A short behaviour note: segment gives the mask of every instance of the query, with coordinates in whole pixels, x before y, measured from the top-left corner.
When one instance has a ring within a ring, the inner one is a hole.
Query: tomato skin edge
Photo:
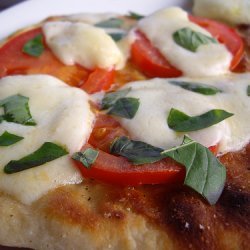
[[[185,168],[175,162],[171,159],[163,160],[153,164],[134,165],[122,157],[112,155],[103,151],[99,150],[99,154],[94,164],[89,169],[83,166],[80,162],[73,160],[77,167],[85,178],[93,178],[106,183],[113,184],[121,186],[136,186],[146,184],[181,183],[183,183],[185,175]],[[92,147],[90,144],[86,144],[83,148],[83,150],[87,148]]]

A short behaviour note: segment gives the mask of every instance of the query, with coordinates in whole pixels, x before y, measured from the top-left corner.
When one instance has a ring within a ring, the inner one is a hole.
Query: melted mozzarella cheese
[[[243,74],[239,75],[233,74],[228,76],[222,76],[210,78],[179,78],[174,80],[193,82],[200,82],[218,87],[224,91],[212,96],[208,96],[189,91],[177,86],[170,84],[167,79],[156,79],[131,83],[124,88],[132,87],[127,96],[140,99],[140,106],[134,118],[132,119],[119,118],[120,123],[129,131],[133,139],[140,140],[161,148],[167,149],[174,146],[180,145],[183,139],[184,133],[176,132],[168,127],[167,122],[168,115],[171,108],[176,108],[192,116],[200,115],[212,109],[223,109],[235,115],[219,123],[208,128],[187,133],[191,138],[208,147],[219,143],[219,151],[222,153],[239,150],[247,144],[250,140],[250,131],[249,127],[250,121],[250,99],[246,93],[247,86],[250,80],[250,74]]]
[[[99,14],[93,13],[78,13],[80,14],[76,14],[65,16],[64,16],[63,20],[64,20],[72,22],[81,22],[91,24],[93,25],[100,22],[105,21],[112,18],[117,18],[115,17],[120,16],[116,13],[97,13]]]
[[[4,122],[0,123],[0,134],[7,130],[8,132],[25,137],[22,141],[7,147],[0,147],[0,190],[12,195],[24,203],[30,203],[39,198],[50,190],[61,185],[79,183],[82,179],[80,174],[70,159],[70,155],[79,150],[87,140],[91,132],[94,116],[90,109],[89,98],[85,92],[76,88],[70,87],[61,81],[53,77],[45,75],[36,75],[32,76],[13,76],[0,79],[0,100],[12,95],[19,94],[29,97],[29,105],[31,113],[37,124],[36,126],[26,126],[14,123]],[[10,175],[3,173],[3,167],[11,160],[17,160],[35,151],[47,140],[66,147],[70,154],[40,166]]]
[[[164,9],[157,12],[148,17],[142,19],[138,24],[137,29],[141,30],[166,59],[170,61],[172,65],[176,67],[182,71],[185,76],[204,76],[224,74],[227,73],[231,63],[232,55],[223,44],[219,44],[212,43],[199,46],[196,52],[190,51],[178,45],[173,39],[173,34],[178,30],[184,28],[189,28],[193,30],[204,34],[211,37],[211,34],[199,26],[189,21],[187,13],[179,8],[172,8]]]
[[[117,69],[121,69],[125,64],[125,60],[120,50],[116,44],[113,40],[104,30],[85,23],[80,23],[62,22],[48,22],[43,25],[43,31],[45,35],[46,41],[48,45],[61,62],[67,65],[79,64],[88,69],[101,68],[109,69],[113,67]]]
[[[224,21],[234,24],[250,24],[250,1],[248,0],[195,0],[193,10],[196,15],[207,17]]]

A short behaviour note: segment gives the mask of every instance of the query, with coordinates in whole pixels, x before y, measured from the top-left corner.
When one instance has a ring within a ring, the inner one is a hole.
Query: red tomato
[[[59,61],[45,45],[45,49],[43,53],[38,57],[34,57],[26,54],[21,51],[25,43],[33,38],[42,32],[41,28],[37,28],[28,31],[16,36],[13,38],[0,48],[0,78],[7,75],[26,74],[47,74],[52,75],[64,81],[70,85],[76,86],[87,78],[89,74],[87,70],[78,65],[69,66],[64,64]]]
[[[142,33],[138,31],[136,41],[132,44],[131,51],[131,60],[146,76],[151,77],[177,77],[182,75],[182,72],[170,64],[150,42]],[[204,28],[214,36],[219,42],[224,44],[232,54],[233,58],[231,63],[230,70],[233,70],[237,66],[241,59],[244,51],[244,44],[241,38],[235,30],[225,25],[215,21],[204,18],[199,17],[189,16],[189,19],[193,22]]]
[[[86,169],[81,163],[77,162],[76,163],[84,177],[94,178],[104,182],[121,185],[131,185],[148,184],[182,182],[184,178],[185,172],[184,168],[179,165],[171,159],[163,160],[153,164],[145,164],[141,166],[135,166],[127,161],[125,158],[112,155],[108,153],[111,144],[115,138],[122,136],[128,136],[128,132],[111,116],[103,114],[99,114],[96,121],[91,135],[88,144],[84,146],[83,150],[88,147],[93,147],[100,149],[98,158],[91,169]]]
[[[39,34],[43,34],[41,28],[36,28],[20,34],[16,36],[9,41],[0,48],[0,77],[9,75],[24,74],[48,74],[56,77],[60,79],[70,85],[78,87],[80,86],[89,93],[93,93],[97,91],[103,90],[107,90],[113,82],[115,73],[114,70],[95,69],[92,73],[84,68],[78,65],[65,65],[58,60],[53,54],[49,48],[45,45],[45,49],[42,54],[38,57],[34,57],[26,54],[22,52],[23,47],[25,43],[32,39]]]
[[[108,183],[120,185],[127,185],[131,186],[145,184],[175,183],[182,183],[185,176],[185,168],[171,159],[167,158],[155,163],[136,166],[129,162],[125,158],[109,154],[109,149],[111,144],[116,137],[124,136],[128,136],[128,133],[113,117],[99,113],[91,135],[87,145],[84,146],[82,150],[91,147],[97,148],[100,151],[97,159],[90,169],[85,168],[80,162],[74,161],[85,178],[93,178]],[[209,148],[215,154],[217,150],[217,145]]]
[[[106,152],[109,152],[110,146],[113,140],[118,137],[123,136],[128,136],[128,132],[120,125],[120,123],[110,116],[102,114],[98,114],[95,124],[90,137],[89,139],[89,143],[93,146],[98,148]]]
[[[137,33],[137,37],[136,41],[132,44],[131,49],[131,59],[132,61],[146,76],[151,77],[177,77],[182,75],[182,72],[170,64],[150,42],[145,36],[144,34],[138,31]]]
[[[195,17],[190,15],[189,18],[191,21],[197,24],[205,29],[212,34],[212,36],[216,38],[219,42],[225,44],[225,45],[231,53],[232,53],[233,57],[231,64],[230,70],[233,70],[239,63],[243,55],[244,51],[244,45],[243,41],[236,31],[234,30],[236,29],[231,28],[224,24],[208,19],[199,17]]]
[[[95,162],[90,169],[85,168],[80,162],[76,161],[75,162],[77,166],[80,170],[84,177],[89,178],[93,178],[107,183],[119,185],[133,186],[145,184],[175,183],[182,183],[184,179],[185,173],[185,169],[172,160],[170,159],[165,159],[153,164],[147,164],[136,166],[128,162],[125,158],[112,155],[103,151],[99,150],[99,154]],[[92,147],[88,144],[84,146],[83,150],[87,148]]]
[[[87,80],[87,81],[80,85],[80,88],[91,94],[102,90],[108,90],[113,83],[114,81],[115,76],[115,72],[113,69],[109,70],[107,70],[98,68],[92,72],[89,76]]]

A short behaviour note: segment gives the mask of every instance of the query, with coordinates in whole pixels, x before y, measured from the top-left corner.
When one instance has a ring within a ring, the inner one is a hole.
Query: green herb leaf
[[[108,114],[117,116],[129,119],[132,119],[135,115],[139,107],[139,99],[130,97],[127,98],[125,97],[123,98],[118,99],[110,109],[108,113]]]
[[[160,153],[164,150],[163,149],[155,147],[143,142],[131,140],[124,136],[115,140],[111,146],[110,151],[111,154],[114,154],[122,156],[126,158],[134,164],[136,165],[148,163],[152,163],[160,160],[164,158]]]
[[[129,13],[128,17],[133,18],[131,19],[139,20],[143,18],[144,18],[144,16],[135,12],[129,11]]]
[[[10,132],[5,131],[0,137],[0,146],[9,146],[16,143],[21,140],[25,138],[14,134],[8,133]]]
[[[223,91],[213,86],[203,84],[199,83],[195,83],[180,81],[172,81],[172,80],[168,82],[174,85],[179,86],[184,89],[188,90],[205,95],[214,95],[221,92]]]
[[[162,152],[162,155],[173,159],[186,167],[186,174],[184,184],[190,187],[200,194],[212,205],[216,203],[220,196],[223,190],[225,184],[226,174],[226,169],[219,161],[211,152],[210,150],[198,143],[185,136],[184,140],[181,146],[176,147]]]
[[[67,150],[60,146],[51,142],[45,142],[39,149],[29,155],[28,155],[24,157],[19,160],[14,160],[9,162],[4,168],[4,172],[8,174],[10,174],[18,172],[35,167],[42,165],[46,163],[54,160],[68,154]]]
[[[113,40],[117,42],[117,41],[121,40],[124,36],[124,33],[109,33],[109,34],[112,38]]]
[[[128,94],[131,89],[132,88],[128,88],[126,89],[114,92],[112,92],[105,94],[104,98],[103,98],[101,106],[102,109],[107,109],[113,106],[116,101],[120,98],[124,97]]]
[[[178,30],[173,34],[173,38],[176,43],[180,46],[195,53],[199,46],[212,43],[218,43],[217,40],[212,37],[207,36],[199,32],[193,31],[192,29],[188,28],[183,28],[179,30]]]
[[[99,151],[95,150],[91,148],[89,148],[84,151],[85,152],[78,152],[74,154],[73,153],[72,159],[76,160],[82,163],[86,168],[90,168],[92,164],[96,161],[97,157],[98,157]]]
[[[109,19],[95,24],[96,27],[105,28],[121,28],[121,27],[123,24],[123,20],[118,18],[111,18]]]
[[[247,90],[247,95],[250,96],[250,85],[248,85]]]
[[[29,55],[34,57],[38,57],[42,54],[44,50],[43,39],[42,34],[39,34],[32,39],[27,42],[23,47],[23,52]]]
[[[4,112],[3,119],[7,121],[29,126],[33,126],[37,124],[36,123],[33,119],[30,113],[29,106],[28,104],[29,98],[24,96],[18,95],[14,95],[0,101],[0,106],[4,107]]]
[[[206,128],[218,123],[229,117],[231,117],[233,114],[223,110],[217,109],[211,110],[199,116],[195,116],[191,117],[179,110],[172,108],[170,111],[167,121],[169,127],[174,130],[178,132],[185,132],[194,131]]]

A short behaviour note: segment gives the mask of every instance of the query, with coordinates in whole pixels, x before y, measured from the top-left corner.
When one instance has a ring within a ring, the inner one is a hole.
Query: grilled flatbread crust
[[[250,237],[250,181],[250,145],[240,152],[227,154],[220,159],[227,167],[227,183],[219,202],[214,206],[210,206],[198,195],[187,188],[181,187],[169,187],[164,185],[146,186],[137,188],[125,187],[115,187],[99,183],[93,180],[85,180],[82,184],[65,186],[52,191],[30,206],[26,206],[3,194],[0,197],[0,216],[1,220],[0,235],[0,243],[4,245],[34,248],[39,249],[177,249],[249,249]]]
[[[0,193],[0,245],[45,249],[124,249],[173,249],[177,250],[190,249],[215,250],[224,249],[250,249],[250,144],[240,152],[229,153],[221,157],[221,162],[227,167],[227,179],[225,189],[217,204],[213,206],[209,205],[203,198],[188,188],[182,186],[150,185],[139,187],[117,187],[101,183],[94,180],[84,180],[82,184],[64,186],[53,190],[39,200],[29,206],[23,204],[4,193]],[[118,73],[118,78],[121,83],[144,78],[129,63],[126,68]],[[18,31],[15,35],[21,34]]]

